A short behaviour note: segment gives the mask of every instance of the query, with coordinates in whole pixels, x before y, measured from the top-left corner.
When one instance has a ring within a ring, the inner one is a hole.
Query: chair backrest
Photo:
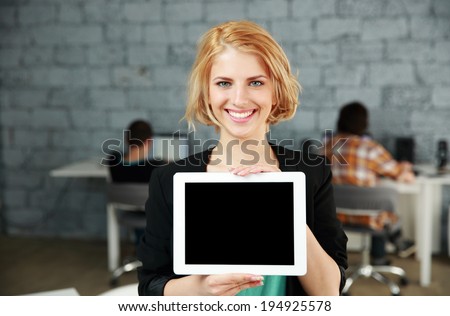
[[[337,214],[345,229],[358,232],[365,231],[380,232],[388,227],[390,231],[396,231],[400,229],[401,224],[396,209],[397,209],[398,193],[394,188],[386,187],[361,187],[349,185],[334,185],[334,194]]]
[[[145,208],[145,204],[148,197],[148,183],[121,183],[107,182],[107,197],[108,203],[114,203],[118,207],[122,209],[142,210]]]
[[[395,189],[388,187],[362,187],[350,185],[333,185],[334,189],[335,203],[337,208],[361,210],[378,210],[394,212],[395,214],[397,207],[398,193]]]

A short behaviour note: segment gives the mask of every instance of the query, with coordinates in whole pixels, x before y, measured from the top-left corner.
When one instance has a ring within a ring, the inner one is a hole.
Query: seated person
[[[368,122],[368,111],[362,103],[357,102],[353,102],[343,106],[340,111],[337,126],[337,134],[332,137],[325,145],[325,153],[332,164],[333,183],[370,187],[375,186],[380,177],[388,177],[400,182],[412,182],[416,179],[412,170],[412,165],[408,162],[397,162],[383,146],[369,137],[367,132]],[[385,247],[386,240],[382,237],[373,237],[371,250],[372,260],[372,264],[389,264],[389,262],[385,257],[386,254]],[[409,256],[414,250],[414,243],[402,240],[400,234],[395,234],[388,239],[396,246],[400,256]]]
[[[128,128],[125,132],[127,149],[124,153],[114,155],[114,159],[110,161],[109,166],[110,174],[112,182],[129,183],[147,183],[149,182],[152,171],[159,166],[167,164],[167,162],[160,160],[154,160],[150,159],[150,154],[152,145],[153,131],[150,123],[142,120],[136,120],[130,124]],[[135,229],[136,243],[138,243],[144,231],[143,229]]]
[[[142,120],[136,120],[130,124],[125,134],[126,136],[127,148],[125,152],[118,155],[114,155],[114,159],[110,161],[110,174],[113,182],[119,182],[148,183],[150,178],[151,173],[156,167],[167,164],[167,162],[160,160],[154,160],[150,159],[150,154],[152,145],[153,131],[150,123]]]

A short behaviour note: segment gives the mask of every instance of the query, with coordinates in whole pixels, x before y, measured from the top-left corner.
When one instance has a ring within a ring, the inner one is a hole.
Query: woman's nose
[[[248,103],[248,98],[247,91],[246,87],[235,87],[233,98],[232,100],[233,104],[234,105],[238,107],[247,105]]]

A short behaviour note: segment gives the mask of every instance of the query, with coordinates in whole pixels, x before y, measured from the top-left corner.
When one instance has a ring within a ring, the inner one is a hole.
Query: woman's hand
[[[255,174],[265,172],[281,172],[281,171],[278,167],[274,165],[264,164],[256,164],[254,165],[246,166],[242,165],[235,168],[230,168],[229,171],[233,174],[240,176],[245,176],[249,174]]]
[[[188,287],[191,295],[212,296],[233,296],[243,290],[263,285],[263,277],[259,275],[247,274],[238,274],[234,273],[232,274],[202,275],[193,275],[179,279],[174,279],[168,282],[168,286],[172,281],[179,282],[186,281],[190,279]],[[185,296],[190,294],[181,294]]]
[[[397,178],[397,179],[399,182],[410,183],[414,183],[415,181],[415,176],[413,170],[413,166],[411,163],[407,162],[401,162],[400,165],[401,171]]]
[[[181,296],[185,295],[206,296],[233,296],[243,290],[263,285],[263,277],[260,275],[231,273],[233,274],[200,275],[191,275],[176,279],[173,279],[166,283],[163,294],[167,296]]]

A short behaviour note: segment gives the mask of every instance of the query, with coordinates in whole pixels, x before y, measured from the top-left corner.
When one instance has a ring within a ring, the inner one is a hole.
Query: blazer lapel
[[[281,171],[288,171],[286,172],[294,171],[298,171],[298,162],[299,162],[297,157],[295,157],[295,152],[284,147],[276,145],[271,143],[272,144],[270,144],[274,152],[277,157],[279,163],[279,167]]]

